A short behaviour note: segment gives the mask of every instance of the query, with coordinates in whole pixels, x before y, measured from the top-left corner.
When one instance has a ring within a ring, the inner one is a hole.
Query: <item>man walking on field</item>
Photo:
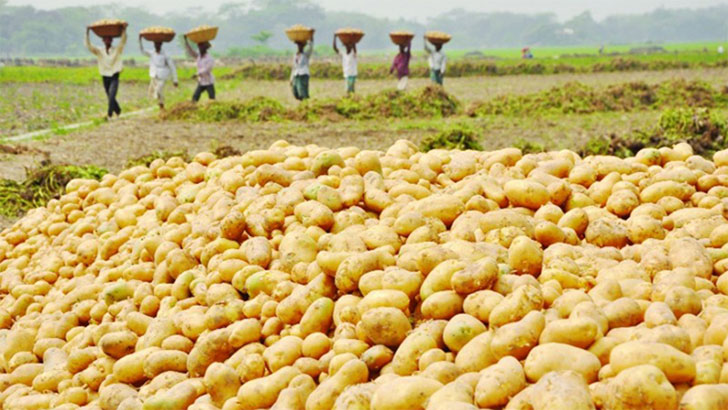
[[[397,89],[401,91],[405,90],[407,86],[409,73],[409,64],[411,56],[411,42],[407,44],[399,44],[400,52],[395,57],[392,65],[390,69],[390,74],[396,71],[398,79]]]
[[[441,50],[443,45],[439,44],[435,45],[435,49],[433,50],[428,47],[426,38],[425,37],[424,48],[429,55],[428,60],[430,71],[430,77],[433,82],[439,85],[443,85],[443,81],[446,65],[446,55]]]
[[[214,59],[208,52],[212,45],[208,42],[203,42],[198,44],[199,54],[190,45],[186,35],[184,37],[186,49],[189,56],[196,59],[197,73],[196,75],[198,82],[197,88],[194,92],[192,99],[193,102],[198,102],[203,92],[207,92],[208,96],[210,100],[215,100],[216,94],[215,96],[214,77],[211,70],[214,68]]]
[[[293,66],[290,79],[293,92],[295,98],[301,101],[309,98],[310,58],[313,52],[314,44],[313,33],[311,39],[306,42],[297,42],[298,52],[294,55]]]
[[[126,26],[124,26],[121,37],[120,44],[116,47],[112,47],[113,37],[103,37],[105,48],[98,48],[91,44],[89,35],[91,28],[87,27],[85,39],[85,44],[89,51],[97,57],[99,73],[101,74],[104,87],[108,101],[107,120],[111,120],[114,113],[118,117],[121,113],[121,108],[116,100],[116,96],[119,86],[119,76],[122,69],[122,60],[121,56],[127,40]]]
[[[150,79],[149,92],[151,96],[157,100],[160,109],[164,109],[164,100],[163,89],[166,81],[171,77],[175,87],[178,87],[178,80],[176,68],[173,59],[168,56],[162,49],[162,42],[154,42],[154,51],[149,51],[144,48],[142,42],[142,36],[140,33],[139,38],[139,44],[142,54],[148,56],[150,59],[149,73]]]
[[[344,44],[345,50],[341,53],[337,46],[337,37],[334,33],[333,46],[335,53],[341,55],[342,59],[343,74],[346,81],[346,92],[352,95],[355,91],[355,85],[357,74],[357,53],[356,44]]]

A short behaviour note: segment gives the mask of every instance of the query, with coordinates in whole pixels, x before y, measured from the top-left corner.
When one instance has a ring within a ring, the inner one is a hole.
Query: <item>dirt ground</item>
[[[100,119],[104,116],[105,100],[100,84],[81,85],[32,83],[10,83],[0,86],[0,138],[45,128],[93,119]],[[725,86],[728,73],[726,68],[709,69],[671,70],[655,72],[623,72],[582,74],[526,75],[495,77],[479,77],[445,78],[446,90],[466,104],[475,101],[484,101],[501,95],[533,93],[569,82],[577,81],[592,86],[606,86],[612,84],[639,81],[654,83],[679,78],[705,81],[717,88]],[[284,81],[221,80],[216,83],[218,98],[222,100],[244,100],[259,96],[267,96],[290,106],[297,104],[291,94],[290,85]],[[152,105],[148,99],[146,82],[122,82],[119,93],[119,102],[125,111],[129,112]],[[311,84],[311,94],[313,98],[328,98],[339,97],[345,94],[343,80],[322,80],[312,79]],[[357,82],[357,93],[364,95],[395,87],[395,80],[363,80]],[[179,88],[167,87],[168,105],[190,98],[195,86],[193,81],[183,80]],[[410,88],[415,89],[429,84],[429,79],[413,77],[410,81]]]

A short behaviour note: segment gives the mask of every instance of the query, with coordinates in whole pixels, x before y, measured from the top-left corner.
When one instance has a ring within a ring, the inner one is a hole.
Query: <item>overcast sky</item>
[[[336,10],[357,11],[381,17],[402,17],[423,20],[454,8],[462,8],[475,11],[509,11],[523,13],[554,12],[563,20],[589,9],[597,19],[614,14],[632,14],[650,11],[658,7],[673,8],[699,8],[722,4],[728,4],[728,0],[446,0],[313,0],[328,10]],[[133,6],[140,6],[158,13],[203,5],[204,8],[214,11],[223,3],[246,2],[240,0],[125,0],[115,2]],[[30,5],[40,8],[48,9],[68,6],[89,5],[114,3],[114,1],[98,0],[9,0],[9,5]]]

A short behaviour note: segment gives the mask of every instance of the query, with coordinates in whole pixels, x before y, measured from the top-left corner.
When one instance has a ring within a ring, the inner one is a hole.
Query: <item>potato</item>
[[[311,376],[303,374],[297,376],[290,382],[289,386],[282,390],[275,403],[271,408],[273,410],[300,409],[305,408],[306,399],[316,387],[316,385]]]
[[[138,339],[138,337],[133,332],[125,331],[114,332],[104,335],[99,341],[99,345],[104,353],[113,358],[118,359],[133,352]]]
[[[146,378],[151,379],[162,373],[167,371],[186,372],[188,355],[184,352],[173,350],[156,350],[147,354],[142,358],[144,374]],[[121,372],[123,368],[116,369]],[[130,377],[134,376],[126,376],[126,378]]]
[[[437,347],[437,343],[430,335],[413,332],[404,339],[395,353],[391,363],[392,369],[394,373],[405,376],[414,373],[418,367],[418,360],[421,355],[428,350]]]
[[[205,387],[213,402],[220,406],[228,399],[236,396],[237,392],[241,385],[240,380],[234,369],[221,363],[212,363],[207,369],[203,380]]]
[[[707,409],[714,409],[723,408],[728,405],[728,385],[724,384],[716,384],[714,385],[701,385],[695,386],[686,391],[680,400],[680,409],[690,410]]]
[[[678,396],[674,388],[659,368],[651,365],[641,365],[626,369],[608,382],[608,393],[606,397],[607,405],[614,408],[631,408],[645,406],[652,408],[677,408],[678,402]]]
[[[531,405],[535,408],[547,410],[566,409],[592,409],[594,408],[588,388],[584,380],[578,373],[570,371],[549,372],[533,386],[533,390],[527,393]],[[518,395],[512,400],[516,403]]]
[[[543,304],[543,298],[540,290],[534,286],[530,285],[526,285],[517,288],[511,293],[506,296],[504,300],[495,307],[491,312],[489,316],[489,323],[493,326],[501,326],[522,319],[530,311],[541,308]]]
[[[521,274],[528,274],[536,277],[541,271],[543,257],[543,253],[539,243],[524,236],[518,236],[510,245],[508,253],[508,263],[515,271]]]
[[[509,399],[526,387],[526,380],[524,371],[520,363],[514,358],[510,356],[506,356],[499,360],[498,363],[487,368],[482,371],[475,390],[475,402],[482,408],[503,406],[507,404]]]
[[[239,389],[237,393],[237,398],[240,404],[240,408],[252,410],[272,406],[277,399],[281,391],[286,388],[293,379],[301,373],[298,370],[290,366],[286,366],[267,376],[258,378],[244,383]]]
[[[526,359],[524,365],[524,370],[528,380],[536,382],[549,372],[570,370],[582,375],[585,380],[590,383],[597,379],[597,374],[601,366],[598,358],[590,352],[570,345],[558,343],[548,343],[536,346],[531,350]]]
[[[494,363],[498,360],[492,353],[492,349],[493,331],[486,331],[476,336],[463,346],[455,358],[455,364],[463,373],[479,371]]]
[[[426,403],[430,396],[444,386],[441,383],[435,380],[419,376],[406,376],[394,380],[389,383],[383,384],[376,389],[371,401],[371,410],[424,410]]]
[[[537,345],[539,341],[539,337],[544,330],[545,322],[545,317],[540,311],[530,311],[524,318],[517,322],[507,324],[497,329],[490,343],[490,350],[493,356],[497,358],[501,358],[507,356],[512,356],[518,359],[524,359],[533,347]]]
[[[195,378],[183,381],[166,390],[159,392],[144,402],[143,410],[158,410],[170,408],[188,408],[204,391],[204,386],[200,378]]]
[[[610,352],[610,365],[618,372],[631,367],[646,364],[650,364],[660,369],[671,383],[689,382],[694,378],[696,373],[695,362],[693,358],[671,346],[663,343],[658,343],[635,341],[630,341],[617,346]]]
[[[368,369],[366,365],[362,360],[354,359],[347,362],[334,374],[318,386],[308,397],[306,401],[306,409],[311,410],[332,408],[337,398],[348,386],[366,382],[368,378]]]
[[[540,335],[539,340],[539,344],[554,343],[562,343],[572,345],[584,349],[588,348],[591,344],[601,336],[598,324],[590,318],[584,318],[576,317],[574,318],[555,320],[547,324]]]
[[[550,197],[546,187],[537,182],[526,180],[513,180],[504,184],[503,188],[510,203],[514,206],[518,207],[520,206],[535,210],[549,202]]]
[[[352,386],[350,386],[339,395],[332,409],[333,410],[369,410],[371,399],[377,386],[373,383],[365,383]]]
[[[399,309],[388,307],[381,307],[368,310],[362,315],[361,321],[358,326],[362,331],[365,337],[373,343],[393,347],[399,346],[405,338],[407,334],[412,329],[409,321],[406,315]]]
[[[266,349],[263,355],[268,368],[273,372],[274,372],[281,368],[292,365],[302,354],[302,339],[295,336],[284,336]]]
[[[473,338],[479,334],[485,332],[486,328],[479,320],[472,316],[465,314],[459,314],[450,319],[444,331],[443,338],[444,342],[451,351],[456,352],[460,350],[464,346]]]

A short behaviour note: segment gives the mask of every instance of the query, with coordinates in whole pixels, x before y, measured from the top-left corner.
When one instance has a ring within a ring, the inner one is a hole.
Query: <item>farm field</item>
[[[492,149],[516,145],[526,150],[561,149],[582,150],[591,143],[591,149],[621,150],[621,140],[654,134],[666,110],[679,109],[685,96],[671,94],[677,86],[681,93],[696,93],[696,106],[710,106],[712,118],[724,118],[728,108],[722,93],[728,73],[727,68],[702,68],[671,70],[523,75],[484,77],[458,77],[446,79],[447,98],[455,98],[459,105],[452,113],[428,115],[423,117],[389,118],[385,121],[367,116],[347,118],[338,115],[312,119],[250,120],[195,121],[169,118],[161,119],[156,111],[108,123],[102,120],[105,101],[100,84],[83,78],[88,75],[86,68],[62,68],[60,79],[48,80],[48,72],[31,67],[15,67],[14,81],[4,81],[0,103],[0,133],[7,137],[46,128],[55,129],[51,134],[17,143],[5,142],[0,157],[0,175],[8,180],[22,181],[28,170],[46,162],[54,164],[94,165],[113,172],[121,170],[133,159],[151,155],[187,154],[229,146],[239,151],[262,148],[281,138],[303,145],[313,143],[331,146],[349,145],[384,148],[402,137],[418,143],[450,133],[471,135],[483,148]],[[219,105],[202,103],[201,110],[263,98],[293,112],[317,110],[314,105],[341,104],[344,92],[341,80],[312,80],[312,103],[302,107],[292,98],[287,81],[224,79],[217,82]],[[146,82],[135,78],[132,72],[130,81],[122,82],[119,97],[122,107],[128,112],[150,107]],[[654,107],[621,107],[622,101],[615,107],[599,107],[603,98],[615,98],[623,87],[635,87],[635,98],[658,98]],[[360,80],[357,84],[357,98],[379,100],[393,84],[393,80]],[[175,112],[175,106],[189,99],[194,83],[184,79],[178,89],[167,87],[168,106]],[[428,79],[412,78],[409,91],[416,94],[429,84]],[[72,131],[61,131],[61,125],[90,120],[93,125]],[[559,100],[577,105],[546,108],[541,105]],[[640,96],[645,87],[656,87],[652,97]],[[30,82],[17,81],[26,68],[30,73]],[[690,119],[690,112],[679,112],[678,116]],[[5,224],[14,218],[5,214]],[[705,92],[713,95],[703,102]],[[513,113],[500,116],[502,109]],[[346,105],[335,109],[353,109]],[[616,147],[609,145],[616,138]],[[78,76],[70,75],[78,69]]]
[[[105,101],[100,83],[95,77],[81,80],[86,74],[79,75],[76,82],[70,80],[73,76],[65,75],[60,79],[50,80],[47,74],[37,77],[33,67],[18,67],[12,77],[14,81],[2,82],[0,105],[0,138],[77,122],[102,119],[105,108]],[[643,82],[651,84],[678,79],[703,81],[718,89],[728,84],[728,68],[708,68],[704,69],[594,73],[568,73],[549,75],[524,75],[514,76],[446,78],[447,91],[466,104],[478,101],[485,101],[496,96],[533,93],[571,82],[577,82],[591,86],[603,86],[632,82]],[[291,95],[289,83],[284,81],[221,80],[216,84],[219,100],[245,100],[258,96],[265,96],[279,101],[285,105],[292,106],[297,103]],[[150,106],[147,91],[147,82],[140,80],[126,81],[127,76],[124,72],[118,98],[123,109],[128,112]],[[343,82],[339,80],[312,80],[311,93],[316,98],[335,98],[344,95]],[[393,80],[359,80],[357,84],[357,94],[366,95],[382,91],[393,86]],[[166,93],[170,105],[188,99],[194,87],[193,82],[182,80],[178,90],[168,85]],[[414,78],[409,82],[414,89],[427,85],[429,80],[422,78]],[[31,72],[31,81],[21,81],[23,70]],[[62,71],[79,70],[85,72],[86,68],[63,68]]]
[[[216,56],[215,83],[218,99],[191,102],[197,70],[189,59],[179,63],[179,87],[165,86],[166,107],[159,110],[149,92],[145,59],[125,62],[118,96],[124,116],[107,120],[105,95],[95,66],[83,60],[0,60],[0,409],[97,410],[484,410],[489,409],[572,410],[725,410],[728,406],[728,59],[718,42],[605,47],[534,47],[535,59],[521,60],[517,48],[451,52],[444,86],[433,84],[421,49],[414,55],[408,90],[399,92],[389,71],[390,52],[364,53],[359,60],[356,93],[346,94],[340,58],[319,42],[311,74],[310,100],[295,100],[288,79],[291,58],[250,59]],[[516,14],[500,13],[497,30],[455,10],[441,16],[484,33],[467,42],[451,25],[452,45],[491,43],[489,33],[524,28],[519,37],[503,36],[498,44],[517,44],[528,38],[560,45],[571,35],[602,40],[607,26],[622,27],[608,38],[652,38],[656,27],[635,24],[628,15],[597,23],[589,12],[558,25],[509,24]],[[305,0],[226,4],[219,8],[226,24],[272,9],[306,14],[316,8]],[[220,45],[239,34],[206,24],[188,33],[204,57],[207,36]],[[696,20],[720,28],[718,12],[690,18],[696,11],[684,10],[673,29],[684,33]],[[106,30],[124,32],[126,22],[105,20],[88,27],[109,42]],[[314,31],[300,26],[285,31],[291,41]],[[263,30],[253,36],[262,51],[273,34]],[[156,26],[139,35],[170,36],[171,30]],[[362,37],[359,29],[342,29],[333,38]],[[426,40],[438,46],[449,34],[431,32]],[[7,10],[32,11],[0,2],[0,24]],[[364,27],[370,41],[387,34]],[[676,38],[722,38],[698,33]],[[268,25],[284,19],[260,18]]]

